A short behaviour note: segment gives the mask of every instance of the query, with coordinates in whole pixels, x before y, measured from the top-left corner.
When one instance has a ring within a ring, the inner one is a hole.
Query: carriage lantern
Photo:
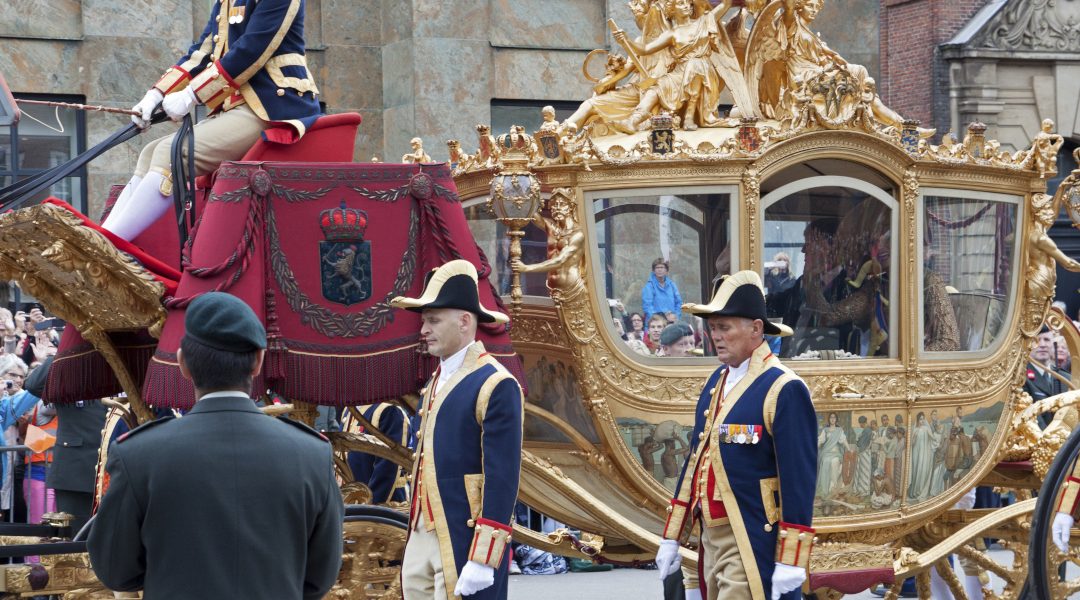
[[[531,139],[522,132],[520,128],[514,127],[511,133],[499,136],[498,145],[502,153],[498,169],[491,182],[489,202],[488,206],[498,222],[507,227],[507,234],[510,239],[509,257],[512,264],[521,259],[521,239],[524,235],[524,227],[538,214],[541,203],[541,185],[528,167]],[[511,305],[515,314],[520,308],[522,295],[519,270],[513,269],[511,285]]]
[[[1080,182],[1076,182],[1064,192],[1065,206],[1066,210],[1075,227],[1080,229]]]
[[[1074,227],[1080,229],[1080,168],[1075,170],[1062,182],[1060,192],[1064,201],[1065,209],[1072,222]],[[1074,150],[1074,160],[1080,160],[1080,149]]]

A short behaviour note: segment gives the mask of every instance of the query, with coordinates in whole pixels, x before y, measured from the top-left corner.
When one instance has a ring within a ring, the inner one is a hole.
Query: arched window
[[[799,360],[846,359],[896,356],[898,346],[893,333],[896,311],[896,251],[897,203],[888,190],[862,179],[840,175],[820,175],[797,178],[774,189],[761,200],[764,214],[762,230],[767,308],[770,319],[781,321],[795,330],[792,336],[771,342],[781,357]]]

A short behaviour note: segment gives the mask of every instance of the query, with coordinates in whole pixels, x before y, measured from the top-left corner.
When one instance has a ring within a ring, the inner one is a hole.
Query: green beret
[[[235,296],[220,292],[209,292],[193,300],[186,311],[185,322],[186,336],[197,342],[218,350],[239,353],[246,353],[266,348],[266,333],[262,324],[248,305]]]
[[[674,344],[684,337],[694,335],[690,326],[682,322],[676,322],[666,326],[661,332],[660,341],[661,345],[669,346]]]

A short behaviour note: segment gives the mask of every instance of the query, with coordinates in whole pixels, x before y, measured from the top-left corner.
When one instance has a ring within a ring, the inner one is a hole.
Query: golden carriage
[[[819,540],[811,560],[810,589],[834,596],[886,581],[894,598],[903,578],[916,576],[921,597],[929,597],[929,568],[955,554],[1004,581],[1004,588],[985,588],[988,597],[1020,597],[1029,571],[1028,545],[1036,491],[1077,419],[1074,391],[1034,404],[1022,390],[1029,348],[1044,322],[1064,335],[1072,355],[1080,351],[1080,333],[1061,313],[1047,312],[1054,293],[1055,263],[1078,268],[1046,235],[1063,202],[1075,203],[1076,175],[1065,180],[1053,197],[1045,194],[1061,139],[1046,128],[1027,148],[1007,153],[974,122],[959,141],[946,132],[941,143],[882,103],[866,70],[833,53],[808,27],[821,3],[814,0],[751,2],[740,8],[683,0],[669,3],[632,1],[641,37],[616,36],[627,57],[591,54],[585,67],[597,94],[561,125],[550,118],[532,135],[519,127],[496,139],[484,125],[475,155],[449,144],[455,182],[474,235],[495,268],[495,283],[511,300],[514,348],[524,359],[528,388],[520,499],[569,527],[545,536],[519,528],[515,539],[560,554],[628,564],[648,562],[654,554],[703,379],[717,366],[698,325],[686,318],[700,341],[697,356],[657,356],[624,338],[622,315],[641,311],[652,259],[667,258],[684,302],[706,301],[715,278],[742,268],[763,272],[775,318],[796,317],[794,338],[776,351],[808,383],[819,415],[821,457],[814,515]],[[49,269],[28,269],[24,240],[8,229],[0,266],[81,329],[111,363],[138,409],[138,384],[125,372],[103,330],[151,326],[161,317],[155,288],[127,258],[89,244],[53,243],[42,256],[61,276],[47,282]],[[351,535],[366,547],[352,552],[337,597],[395,597],[393,566],[404,531],[386,521],[360,525]],[[406,466],[411,453],[386,436],[343,432],[332,437],[339,450],[367,450]],[[1017,503],[997,510],[953,508],[977,484],[1015,490]],[[786,301],[782,264],[807,282],[804,298]],[[1014,555],[1010,565],[989,559],[982,538],[994,537]],[[341,464],[347,492],[360,502],[365,495]],[[940,569],[957,598],[968,597],[950,569]],[[106,310],[93,293],[106,293],[127,311]],[[1064,598],[1080,584],[1054,581],[1055,595]],[[1035,421],[1044,411],[1057,415],[1044,430]],[[9,226],[41,215],[5,215]],[[94,292],[73,303],[80,288]],[[11,570],[9,582],[27,575]],[[717,104],[733,106],[722,117]]]

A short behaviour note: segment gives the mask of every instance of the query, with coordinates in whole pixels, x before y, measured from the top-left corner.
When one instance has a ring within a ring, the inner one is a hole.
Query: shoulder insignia
[[[143,424],[120,435],[116,440],[118,444],[123,442],[135,435],[150,429],[165,422],[175,419],[176,417],[172,415],[166,415]]]
[[[325,435],[302,422],[284,416],[280,416],[276,419],[293,426],[309,434],[317,437],[326,442],[330,441]]]

